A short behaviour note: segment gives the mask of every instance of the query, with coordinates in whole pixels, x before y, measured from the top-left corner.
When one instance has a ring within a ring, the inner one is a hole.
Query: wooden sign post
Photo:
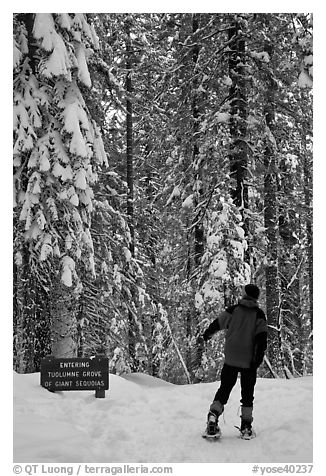
[[[41,360],[41,370],[40,383],[43,387],[52,392],[58,391],[81,390],[95,390],[95,398],[105,398],[105,392],[109,387],[108,358],[101,355],[93,358],[55,358],[50,356]]]

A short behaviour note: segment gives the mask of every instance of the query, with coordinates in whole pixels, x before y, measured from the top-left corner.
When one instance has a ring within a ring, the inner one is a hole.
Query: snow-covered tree
[[[27,279],[29,273],[42,282],[48,294],[51,308],[51,346],[53,354],[62,356],[73,355],[76,350],[76,330],[75,307],[81,288],[78,263],[83,262],[89,274],[94,275],[94,251],[90,230],[93,207],[93,185],[97,179],[97,168],[107,161],[98,127],[91,117],[86,107],[81,88],[92,86],[86,60],[98,43],[94,29],[88,22],[84,14],[37,14],[17,14],[15,18],[14,79],[14,180],[16,235],[21,237],[15,251],[18,280]],[[28,294],[32,291],[28,285],[22,292]],[[20,312],[28,313],[30,309],[26,308]]]

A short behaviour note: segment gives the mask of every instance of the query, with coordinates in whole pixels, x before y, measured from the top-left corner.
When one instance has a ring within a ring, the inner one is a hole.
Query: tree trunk
[[[200,162],[198,136],[200,127],[200,99],[198,91],[199,82],[198,77],[198,63],[200,47],[196,39],[193,48],[193,56],[192,54],[194,68],[193,91],[192,107],[193,129],[193,150],[192,159],[195,166],[196,173],[194,178],[195,182],[195,206],[198,206],[201,200],[203,192],[202,174],[199,160]],[[200,209],[195,217],[194,224],[194,267],[196,268],[200,265],[204,250],[204,230],[203,221],[200,217]],[[193,34],[195,35],[199,27],[199,14],[193,14]]]
[[[229,158],[230,162],[230,174],[232,181],[231,195],[234,203],[239,209],[242,216],[243,226],[246,239],[248,235],[249,224],[246,212],[248,208],[248,186],[246,183],[246,178],[248,162],[247,137],[247,127],[248,105],[246,86],[246,72],[245,68],[246,58],[246,43],[242,31],[244,26],[239,24],[239,20],[233,17],[231,21],[231,26],[229,30],[230,51],[229,58],[229,75],[232,81],[230,88],[230,102],[231,106],[230,111],[231,115],[230,122],[230,134],[231,138]],[[245,261],[250,262],[250,250],[248,246],[245,255]]]
[[[126,19],[126,26],[127,39],[126,44],[126,67],[127,71],[126,80],[126,124],[126,149],[127,171],[127,184],[128,188],[127,199],[127,207],[128,223],[130,230],[131,237],[130,244],[130,251],[133,257],[134,256],[135,250],[134,218],[134,183],[133,160],[133,111],[131,95],[132,97],[132,49],[130,31],[130,20]]]
[[[199,83],[199,61],[200,47],[198,40],[197,32],[200,26],[200,14],[195,13],[192,17],[192,24],[193,44],[192,51],[193,69],[192,92],[192,119],[193,123],[192,138],[192,160],[194,171],[194,202],[195,214],[192,222],[192,226],[194,241],[193,264],[192,268],[189,274],[193,276],[196,271],[200,266],[202,257],[204,253],[204,239],[205,235],[202,212],[200,204],[203,196],[203,183],[202,168],[200,162],[199,135],[201,118],[200,107],[201,99],[198,91]],[[188,313],[187,327],[189,348],[187,359],[187,364],[194,382],[198,382],[199,380],[196,375],[201,364],[201,359],[196,347],[193,343],[198,336],[199,332],[199,314],[195,305],[195,296],[197,289],[196,279],[192,277],[192,290],[193,298],[191,304],[191,308]],[[198,356],[194,360],[194,355]]]
[[[33,279],[30,272],[29,251],[27,243],[23,243],[21,251],[22,262],[19,266],[15,265],[14,268],[14,344],[15,368],[18,373],[30,373],[36,371],[35,364],[35,298],[37,298],[33,289]]]
[[[304,165],[304,192],[305,190],[306,222],[307,243],[308,251],[307,249],[308,257],[308,272],[309,294],[310,327],[312,333],[313,329],[313,224],[312,195],[312,183],[313,167],[313,163],[311,155],[307,149],[309,148],[304,147],[305,152],[303,157]],[[306,140],[304,140],[304,145],[306,146]]]
[[[52,287],[51,300],[51,330],[52,356],[57,357],[68,358],[77,356],[77,298],[71,290],[61,282],[61,277],[59,272]]]
[[[131,20],[128,16],[125,22],[126,34],[126,68],[127,72],[126,77],[126,151],[127,173],[127,184],[128,188],[127,195],[127,208],[128,224],[130,231],[130,240],[129,249],[133,258],[135,255],[135,239],[134,216],[134,182],[133,159],[133,118],[132,95],[132,55],[131,32]],[[130,309],[128,312],[128,342],[131,370],[133,371],[137,371],[136,356],[136,326],[133,314]]]
[[[235,185],[231,190],[232,195],[235,205],[240,208],[244,216],[244,211],[248,206],[248,187],[245,181],[248,158],[246,141],[247,129],[247,105],[245,62],[246,48],[245,41],[238,22],[235,18],[229,31],[229,40],[233,40],[230,46],[231,49],[229,59],[229,75],[232,81],[230,89],[230,102],[231,106],[230,131],[231,138],[230,153],[230,162],[231,178],[235,181]]]
[[[301,271],[302,260],[300,260],[301,250],[300,244],[301,224],[296,216],[294,208],[294,201],[296,194],[296,184],[292,168],[287,165],[287,162],[282,160],[280,164],[280,194],[284,197],[293,197],[293,200],[282,201],[279,207],[279,219],[278,217],[280,242],[279,263],[281,306],[280,314],[284,317],[280,320],[280,326],[279,333],[282,338],[282,343],[286,338],[289,350],[286,354],[282,349],[284,367],[288,362],[293,368],[292,372],[302,374],[303,364],[303,334],[301,300],[301,291],[299,279]],[[297,350],[293,357],[291,348]]]
[[[266,286],[266,308],[269,326],[270,326],[269,339],[269,359],[274,369],[279,368],[280,358],[280,344],[278,330],[280,324],[278,310],[280,305],[278,265],[278,215],[277,210],[278,206],[276,182],[277,168],[274,139],[275,123],[275,95],[276,87],[273,78],[268,78],[268,84],[266,84],[266,92],[264,112],[266,124],[266,143],[264,155],[264,164],[265,168],[264,183],[264,220],[268,242],[267,247],[267,262],[265,270]],[[269,43],[265,45],[264,50],[268,52],[270,57],[272,57],[273,48]]]

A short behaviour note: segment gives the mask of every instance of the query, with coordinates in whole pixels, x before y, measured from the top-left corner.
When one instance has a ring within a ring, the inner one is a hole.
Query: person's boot
[[[223,413],[224,407],[219,401],[215,401],[211,404],[209,412],[207,416],[207,425],[205,434],[207,437],[218,438],[221,436],[221,431],[218,425],[218,420],[219,416]]]
[[[240,437],[244,439],[250,439],[256,436],[256,435],[252,427],[252,423],[253,419],[252,415],[253,407],[246,407],[242,406],[241,411],[241,422],[240,433]]]

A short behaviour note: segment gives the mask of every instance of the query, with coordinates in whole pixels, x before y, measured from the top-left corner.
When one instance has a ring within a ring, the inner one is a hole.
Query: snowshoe
[[[244,422],[241,426],[241,428],[237,427],[236,427],[240,432],[240,438],[242,439],[249,440],[257,436],[251,425],[251,423]]]
[[[213,413],[209,411],[207,422],[207,426],[205,431],[202,436],[204,438],[212,440],[216,440],[220,438],[221,436],[221,431],[218,425],[218,420],[217,416]]]

